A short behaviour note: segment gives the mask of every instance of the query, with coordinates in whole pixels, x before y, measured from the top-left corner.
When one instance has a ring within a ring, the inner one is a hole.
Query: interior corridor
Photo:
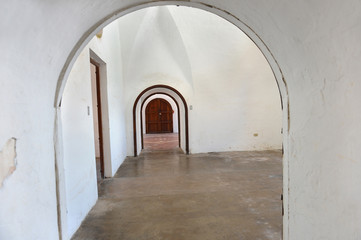
[[[251,240],[262,239],[280,239],[282,229],[281,202],[280,197],[282,186],[282,161],[281,151],[233,152],[199,154],[187,155],[180,153],[178,149],[167,151],[145,151],[138,157],[128,157],[119,169],[114,178],[103,180],[100,186],[100,191],[99,199],[72,239],[123,239],[132,240],[159,239],[186,240],[195,239],[200,240],[223,239],[232,240],[247,239]]]

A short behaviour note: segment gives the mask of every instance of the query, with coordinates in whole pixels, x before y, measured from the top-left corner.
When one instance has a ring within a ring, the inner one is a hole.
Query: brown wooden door
[[[158,98],[149,102],[146,108],[145,114],[146,116],[146,133],[172,133],[173,131],[173,111],[171,106],[167,101],[163,99]]]

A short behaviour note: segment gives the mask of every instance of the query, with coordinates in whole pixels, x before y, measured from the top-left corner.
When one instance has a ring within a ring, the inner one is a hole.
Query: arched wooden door
[[[173,111],[171,106],[167,101],[163,99],[158,98],[149,102],[147,106],[145,111],[146,127],[146,133],[172,133],[173,131]]]

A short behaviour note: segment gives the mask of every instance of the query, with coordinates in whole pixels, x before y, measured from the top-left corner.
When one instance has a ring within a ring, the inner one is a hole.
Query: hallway
[[[154,239],[191,240],[247,239],[251,240],[260,239],[280,239],[282,226],[280,193],[282,188],[282,157],[280,151],[234,152],[214,153],[185,155],[175,150],[156,152],[144,152],[138,157],[128,157],[119,169],[114,178],[104,180],[101,185],[99,200],[90,212],[72,239],[76,240],[87,239],[115,239],[138,240]]]

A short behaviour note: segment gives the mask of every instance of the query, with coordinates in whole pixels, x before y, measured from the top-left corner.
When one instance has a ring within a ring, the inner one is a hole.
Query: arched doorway
[[[183,95],[179,91],[172,87],[165,85],[154,85],[147,88],[140,93],[137,97],[134,103],[133,108],[133,129],[134,151],[134,156],[138,156],[140,148],[142,150],[144,146],[142,116],[142,112],[143,106],[147,99],[156,94],[161,94],[165,95],[169,97],[175,102],[177,106],[178,124],[178,137],[179,147],[183,149],[187,155],[189,152],[189,134],[188,111],[188,106],[186,101]]]
[[[167,133],[173,133],[173,115],[174,111],[171,106],[170,103],[165,100],[160,98],[156,98],[156,99],[151,100],[146,107],[145,114],[146,133],[148,134]]]
[[[274,59],[272,54],[266,46],[258,36],[238,19],[235,18],[231,15],[217,8],[210,6],[199,5],[198,8],[206,9],[211,12],[218,13],[217,15],[219,15],[234,23],[239,27],[243,29],[242,26],[247,29],[246,33],[250,33],[252,39],[257,43],[258,43],[261,49],[270,63],[273,70],[278,81],[278,85],[281,85],[280,89],[281,95],[283,92],[283,103],[287,102],[288,104],[287,98],[287,90],[285,84],[283,80],[282,74],[275,59]],[[70,61],[65,64],[62,74],[59,79],[60,81],[60,88],[58,85],[58,91],[62,92],[62,84],[63,86],[62,80],[66,74],[67,69],[73,60],[73,58],[78,54],[76,49],[87,41],[84,39],[80,39],[79,42],[80,44],[76,46],[74,51],[69,58]],[[137,137],[136,132],[137,128],[134,123],[134,136],[135,142],[134,140],[135,145],[134,149],[135,151],[135,155],[137,155],[136,150],[137,149],[136,142]],[[137,6],[136,8],[126,11],[132,11],[138,8],[145,7],[146,5],[142,6]],[[101,23],[99,27],[103,26],[110,21],[108,18],[108,21]],[[284,104],[285,108],[284,109],[285,112],[288,113],[288,105]],[[284,115],[286,115],[284,122],[288,123],[288,114]],[[283,129],[284,133],[288,133],[288,127]],[[184,5],[195,5],[192,3],[184,3]],[[189,152],[189,144],[187,141],[187,152]],[[186,126],[186,135],[188,135],[188,126]],[[122,10],[118,16],[125,14]],[[287,162],[285,165],[285,170],[288,167]],[[287,186],[288,182],[284,182],[284,186]],[[185,111],[187,112],[187,107],[185,107]],[[287,142],[283,144],[285,144],[287,149]],[[158,3],[154,3],[155,6]],[[284,126],[288,126],[286,123]],[[286,177],[285,175],[285,179],[289,179]],[[61,103],[59,101],[57,104]],[[284,199],[287,200],[287,197]],[[188,136],[187,139],[188,142]]]
[[[157,92],[151,94],[143,100],[140,111],[141,131],[141,146],[143,150],[144,148],[144,134],[146,133],[145,128],[145,120],[144,122],[145,116],[145,111],[144,106],[146,106],[149,101],[154,97],[156,97],[155,98],[160,96],[167,97],[173,102],[171,103],[176,105],[172,107],[174,112],[173,123],[173,131],[177,132],[178,138],[178,147],[181,148],[181,136],[180,132],[181,128],[180,108],[178,103],[174,97],[167,93],[161,92]]]
[[[180,125],[179,108],[178,104],[174,98],[167,94],[155,93],[147,97],[142,103],[140,111],[141,113],[141,137],[142,149],[147,152],[162,151],[179,151],[181,146],[180,142],[179,125]],[[156,118],[158,130],[154,132],[151,128],[156,126],[150,118]],[[154,114],[150,113],[153,110],[155,109]],[[149,116],[152,114],[154,116]],[[159,129],[159,124],[161,126]],[[165,126],[163,125],[168,124]]]

